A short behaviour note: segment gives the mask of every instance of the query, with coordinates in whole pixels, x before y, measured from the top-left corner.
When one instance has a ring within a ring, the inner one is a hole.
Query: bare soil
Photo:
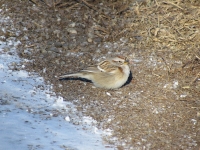
[[[1,13],[10,17],[16,29],[15,31],[9,30],[0,30],[2,40],[12,37],[15,37],[22,42],[18,49],[18,53],[22,57],[32,61],[23,62],[25,69],[31,72],[35,71],[45,78],[45,82],[53,86],[53,90],[67,101],[74,103],[79,111],[84,115],[90,116],[98,122],[98,128],[112,130],[112,136],[104,136],[105,142],[112,144],[117,149],[193,149],[198,150],[200,146],[200,37],[200,1],[196,0],[154,0],[104,0],[100,1],[94,0],[29,0],[25,1],[13,0],[2,0],[0,4],[2,10]],[[121,88],[116,90],[106,90],[93,87],[93,83],[80,80],[63,80],[59,81],[57,77],[66,73],[70,73],[75,72],[89,65],[94,64],[107,57],[116,55],[123,55],[129,57],[132,74],[127,84]],[[9,24],[0,24],[9,29]],[[72,123],[78,124],[78,120],[73,120]]]

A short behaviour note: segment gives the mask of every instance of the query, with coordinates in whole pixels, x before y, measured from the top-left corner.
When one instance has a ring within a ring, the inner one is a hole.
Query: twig
[[[190,64],[194,62],[195,60],[189,60],[189,61],[185,63],[182,67],[183,68]],[[196,59],[197,61],[197,58],[200,62],[200,56],[199,56],[195,54]]]
[[[167,63],[165,59],[161,56],[160,56],[163,61],[167,67],[169,72],[170,72],[171,68]]]
[[[189,64],[193,62],[191,61],[189,61],[185,63],[182,67],[183,68],[187,66]]]
[[[68,10],[72,9],[72,8],[77,6],[78,4],[79,6],[79,3],[75,3],[77,4],[74,4],[70,6],[67,8]],[[66,3],[61,5],[58,7],[63,7],[68,4]]]
[[[96,27],[93,28],[96,30],[98,30],[103,32],[107,34],[109,34],[109,32],[104,29],[104,28],[96,26]]]
[[[126,5],[124,5],[121,7],[120,8],[117,13],[118,14],[119,14],[127,10],[128,10],[129,6],[127,3]]]
[[[155,73],[152,71],[152,75],[154,75],[160,78],[163,76],[161,75],[159,75]]]
[[[196,58],[199,60],[200,60],[200,56],[199,56],[195,54]]]
[[[109,20],[111,20],[111,19],[108,15],[102,14],[100,14],[100,17],[104,19],[105,18]]]
[[[178,8],[182,10],[183,10],[183,8],[179,6],[178,5],[168,1],[169,2],[163,1],[163,3],[170,4],[177,7]]]
[[[55,3],[55,7],[56,6],[61,3],[62,0],[57,1],[59,2],[53,2]]]
[[[42,2],[43,2],[49,7],[51,7],[51,5],[50,5],[45,1],[47,0],[42,0]]]
[[[99,11],[91,4],[90,4],[84,0],[79,0],[88,7],[96,11]]]
[[[65,2],[67,3],[63,3],[58,6],[59,8],[63,7],[67,5],[70,6],[66,9],[70,9],[76,5],[80,4],[78,3],[73,4],[72,2]]]
[[[39,4],[34,0],[28,0],[37,5]]]
[[[96,33],[94,34],[102,38],[103,39],[106,37],[98,33]]]
[[[192,82],[193,83],[195,83],[198,79],[199,77],[200,79],[200,72],[199,72]]]
[[[43,26],[39,24],[34,21],[32,21],[35,25],[42,28]]]

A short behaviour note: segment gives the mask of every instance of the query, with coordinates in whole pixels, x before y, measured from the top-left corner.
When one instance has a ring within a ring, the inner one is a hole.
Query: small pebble
[[[55,44],[54,42],[55,47],[62,47],[62,43],[56,42]]]
[[[77,34],[77,31],[76,30],[72,28],[68,28],[67,31],[72,34]]]
[[[66,43],[64,43],[63,46],[64,49],[68,49],[68,44]]]
[[[47,49],[47,51],[58,52],[60,51],[55,47],[49,47],[51,48]]]
[[[98,37],[97,37],[93,39],[94,42],[101,43],[102,42],[102,38]]]
[[[46,54],[47,52],[44,48],[43,50],[42,48],[41,53]]]
[[[88,42],[91,43],[92,41],[92,39],[90,38],[88,38]]]
[[[109,96],[110,96],[112,95],[108,92],[105,93]]]
[[[69,23],[69,27],[74,28],[76,24],[75,23],[71,23],[70,25]]]
[[[197,112],[197,116],[199,120],[200,118],[200,112]]]

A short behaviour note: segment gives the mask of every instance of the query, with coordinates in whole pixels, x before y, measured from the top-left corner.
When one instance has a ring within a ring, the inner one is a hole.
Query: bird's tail
[[[63,79],[69,77],[81,77],[81,74],[79,73],[75,73],[71,74],[68,74],[60,76],[59,75],[59,79]]]

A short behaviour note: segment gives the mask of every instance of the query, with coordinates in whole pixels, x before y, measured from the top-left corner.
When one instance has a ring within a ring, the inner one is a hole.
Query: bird
[[[129,77],[130,73],[130,69],[128,65],[128,62],[127,57],[121,56],[115,56],[117,57],[109,58],[108,58],[100,62],[95,65],[87,67],[87,68],[80,71],[80,72],[69,74],[63,75],[58,78],[61,79],[65,79],[63,78],[73,77],[84,78],[93,82],[94,85],[99,88],[108,89],[116,89],[122,87],[127,81]]]

